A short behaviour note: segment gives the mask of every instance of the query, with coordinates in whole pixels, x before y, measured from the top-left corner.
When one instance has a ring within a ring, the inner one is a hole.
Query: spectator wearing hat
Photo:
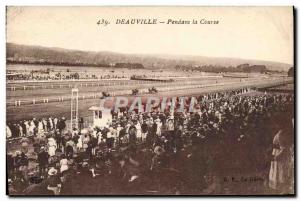
[[[57,148],[61,149],[62,147],[63,141],[63,137],[59,130],[60,129],[56,129],[54,132],[54,134],[52,131],[51,134],[52,132],[54,136],[54,140],[55,139],[57,144]]]
[[[90,137],[88,133],[88,130],[84,129],[84,131],[82,131],[82,147],[85,152],[87,149],[88,149],[90,140]]]
[[[20,140],[21,146],[21,151],[26,154],[27,153],[28,153],[29,139],[24,137]]]
[[[55,139],[51,136],[52,137],[48,138],[48,152],[50,157],[56,156],[55,155],[57,147],[57,144]]]
[[[82,116],[79,121],[79,130],[82,130],[84,127],[84,120]]]
[[[120,133],[123,128],[120,123],[118,123],[116,129],[117,133],[116,131],[116,141],[117,145],[120,145]]]
[[[44,126],[42,121],[41,119],[38,123],[38,134],[39,134],[45,131],[44,128]]]
[[[112,148],[114,143],[114,139],[112,134],[113,133],[109,131],[108,133],[107,131],[106,142],[108,148]]]
[[[138,142],[142,142],[142,134],[141,125],[139,121],[137,121],[135,125],[136,129],[137,133],[136,131],[137,140]]]
[[[63,172],[68,170],[69,168],[68,164],[68,160],[66,156],[66,155],[63,154],[61,157],[60,164],[60,173],[64,173]]]
[[[42,195],[43,193],[41,189],[42,187],[41,183],[42,179],[38,177],[34,176],[33,176],[29,178],[29,185],[28,187],[24,189],[22,193],[26,195]]]
[[[89,179],[94,177],[94,175],[90,168],[90,164],[86,161],[83,161],[80,169],[79,170],[79,176],[82,180],[86,181],[89,180]]]
[[[43,126],[45,132],[48,132],[47,121],[44,117],[42,120]]]
[[[64,121],[66,121],[65,117],[63,117],[58,121],[57,125],[57,129],[59,129],[60,133],[64,133],[63,132],[66,127],[66,122]]]
[[[128,134],[127,132],[126,134],[126,128],[122,127],[122,128],[119,133],[119,146],[121,146],[126,143],[128,142],[128,137],[129,139]]]
[[[53,130],[54,127],[52,117],[49,117],[48,120],[47,124],[48,130]]]
[[[62,147],[61,145],[61,150],[64,152],[65,151],[66,143],[71,139],[72,135],[72,133],[67,131],[64,131],[63,135],[61,137],[61,143]]]
[[[20,137],[20,133],[19,126],[15,123],[13,124],[12,124],[10,128],[11,128],[12,136],[14,138]]]
[[[156,135],[160,137],[162,133],[162,123],[159,117],[158,119],[157,117],[156,122],[157,127],[156,130]]]
[[[71,142],[72,142],[74,141],[69,141],[66,143],[65,152],[67,159],[72,159],[73,158],[74,150],[74,149]]]
[[[35,133],[36,123],[35,125],[34,118],[31,122],[30,120],[28,131],[29,136],[30,135],[34,135]]]
[[[58,118],[56,116],[53,120],[53,126],[56,131],[58,123]]]
[[[14,162],[15,166],[14,164],[15,170],[16,173],[20,171],[20,166],[22,165],[21,162],[22,164],[21,159],[21,151],[17,150],[15,153]]]
[[[166,130],[169,131],[174,131],[174,117],[172,114],[169,118],[168,116],[166,123],[167,121]]]
[[[115,147],[116,143],[117,135],[117,131],[114,127],[114,126],[111,125],[109,128],[109,130],[111,134],[112,148]]]
[[[166,168],[168,166],[168,162],[166,154],[165,155],[165,150],[160,146],[156,146],[153,151],[155,155],[154,156],[152,159],[152,163],[150,169],[151,170],[157,172],[158,172],[162,169],[160,168]]]
[[[83,136],[82,135],[78,135],[76,146],[77,153],[78,152],[80,152],[82,150],[83,146]],[[76,138],[74,141],[76,142]]]
[[[13,185],[12,179],[9,178],[7,183],[8,187],[8,190],[7,188],[9,195],[14,195],[18,194],[18,192]]]
[[[127,151],[123,160],[125,165],[122,169],[127,173],[126,179],[123,179],[124,184],[134,186],[130,192],[137,193],[142,192],[133,184],[139,182],[141,174],[146,168],[147,171],[151,167],[151,180],[160,179],[171,181],[169,174],[173,168],[182,170],[184,178],[183,192],[187,193],[198,194],[210,183],[209,178],[214,178],[213,181],[220,182],[213,177],[221,177],[221,173],[235,168],[243,173],[247,173],[251,170],[256,171],[256,159],[261,161],[261,153],[265,149],[257,149],[257,143],[260,143],[268,132],[262,132],[259,130],[264,130],[261,124],[270,125],[264,121],[258,120],[260,115],[264,113],[259,110],[259,104],[260,98],[244,97],[237,99],[230,100],[225,96],[212,104],[204,102],[201,106],[201,116],[194,113],[188,114],[185,110],[182,114],[176,112],[171,114],[174,118],[174,129],[172,137],[163,132],[161,136],[157,136],[157,128],[151,130],[152,125],[156,125],[160,122],[151,123],[149,119],[157,119],[157,115],[162,120],[160,113],[155,112],[138,118],[145,118],[142,122],[150,128],[147,137],[152,136],[155,141],[144,150],[142,145],[131,150],[137,150],[140,152],[132,151]],[[77,182],[72,183],[73,190],[69,192],[84,193],[95,192],[93,187],[97,186],[90,183],[94,175],[90,170],[91,169],[87,167],[84,175],[84,171],[80,170],[80,174],[75,173],[70,176]],[[137,134],[136,127],[132,122],[137,122],[137,115],[131,115],[131,113],[127,113],[118,119],[114,118],[113,123],[127,126],[129,131]],[[275,97],[276,104],[271,103],[266,109],[269,118],[274,120],[273,110],[280,114],[280,110],[286,110],[284,104],[280,102],[279,97]],[[114,156],[107,150],[103,155],[105,166],[114,173],[115,164]],[[79,153],[74,162],[77,168],[83,161],[83,166],[89,166],[86,161],[85,153]],[[273,174],[277,175],[275,168],[278,170],[281,160],[281,156],[275,158],[277,165],[273,162]],[[110,176],[108,173],[103,181],[109,183],[116,178]],[[105,138],[113,129],[102,128]],[[252,162],[249,167],[246,167],[245,163],[241,162],[241,158]],[[161,121],[162,127],[168,129],[168,121]],[[143,151],[149,150],[149,157],[144,157]],[[91,167],[93,167],[94,157],[93,155],[89,162]],[[123,136],[121,130],[126,134],[126,129],[121,129],[119,133],[119,137]],[[284,150],[290,150],[289,145],[284,143]],[[221,122],[216,111],[223,115]],[[118,186],[124,187],[119,182],[111,182]],[[67,148],[69,140],[66,144],[65,153],[68,159]],[[59,170],[68,174],[71,166],[67,164],[69,171]],[[166,188],[160,191],[165,192],[170,188],[160,185]],[[154,143],[154,157],[151,151]],[[106,150],[105,144],[100,150]],[[111,193],[111,188],[107,188],[107,192]],[[107,157],[106,153],[110,153],[111,157]],[[272,145],[272,140],[266,144]],[[212,99],[214,94],[208,95]],[[182,161],[179,165],[173,164]],[[171,115],[166,112],[166,117]],[[260,157],[254,157],[257,153]],[[103,180],[97,180],[100,184]],[[101,185],[101,193],[104,191]],[[241,103],[235,104],[236,100]],[[204,191],[210,193],[215,191]],[[86,133],[90,138],[90,133]],[[129,150],[134,146],[129,146]],[[243,152],[243,157],[239,154]],[[173,187],[175,182],[169,187]],[[293,157],[289,154],[288,158]],[[72,138],[76,144],[75,138]],[[266,169],[271,166],[265,166]],[[62,183],[68,185],[71,183]],[[114,189],[116,193],[120,192]],[[135,166],[136,162],[140,163]],[[47,190],[48,183],[45,187]],[[220,93],[219,97],[223,97]],[[239,127],[243,124],[243,128]],[[193,149],[192,153],[189,149]],[[81,140],[85,135],[83,134]]]
[[[10,178],[12,178],[14,174],[14,158],[12,153],[10,151],[8,154],[7,152],[6,159],[6,165],[9,179]]]
[[[48,172],[48,184],[47,189],[53,193],[53,195],[59,195],[60,193],[61,183],[60,179],[57,174],[58,173],[56,169],[53,167],[51,167]]]
[[[147,121],[143,121],[142,125],[141,126],[142,137],[140,138],[142,138],[142,142],[145,142],[147,137],[148,131],[148,126],[146,122]]]
[[[44,176],[48,166],[49,160],[49,156],[48,152],[45,151],[45,147],[43,145],[40,149],[40,153],[39,151],[37,159],[39,167],[39,172],[41,176]]]
[[[93,134],[90,139],[89,145],[91,148],[91,152],[93,156],[96,154],[97,144],[98,144],[97,131],[94,131]]]
[[[6,129],[6,138],[11,138],[12,137],[12,133],[10,128],[7,124]]]
[[[132,124],[129,128],[128,132],[129,138],[129,143],[131,146],[135,146],[136,144],[136,135],[137,131],[135,126],[133,125]]]
[[[20,165],[19,170],[20,170],[22,174],[24,179],[27,180],[28,176],[28,169],[29,161],[27,155],[23,152],[22,151],[20,161]]]

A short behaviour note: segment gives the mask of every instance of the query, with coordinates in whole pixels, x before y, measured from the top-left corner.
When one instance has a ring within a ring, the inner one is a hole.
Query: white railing
[[[170,83],[164,83],[156,87],[159,92],[163,92],[193,89],[208,89],[215,91],[219,90],[222,91],[222,90],[237,89],[247,87],[264,87],[275,86],[280,84],[284,84],[291,83],[291,80],[286,80],[278,79],[275,81],[273,79],[271,83],[270,80],[263,81],[261,80],[253,80],[245,82],[228,82],[224,83],[206,84],[197,84],[197,82],[189,82],[189,84],[184,84],[180,86],[170,86]],[[48,97],[37,99],[34,98],[25,100],[19,100],[9,101],[5,104],[8,106],[14,106],[16,107],[24,105],[47,104],[47,103],[56,102],[70,101],[72,96],[59,96],[57,97]],[[110,92],[110,96],[132,95],[132,86],[125,87],[123,86],[120,88],[113,87],[105,89]],[[92,92],[86,93],[81,93],[78,100],[91,99],[98,99],[103,97],[102,93]],[[148,93],[148,88],[143,88],[141,85],[139,89],[139,94],[144,94]],[[152,84],[149,86],[153,86]]]

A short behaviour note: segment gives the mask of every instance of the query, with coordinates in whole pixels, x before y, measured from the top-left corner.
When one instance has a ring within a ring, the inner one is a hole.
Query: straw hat
[[[9,185],[12,184],[12,178],[11,180],[9,177],[8,182]]]
[[[154,153],[158,155],[160,155],[164,153],[164,149],[160,146],[156,146],[154,149]]]
[[[53,167],[51,167],[48,172],[48,175],[51,176],[56,175],[57,174],[57,170]]]
[[[88,167],[89,163],[88,165],[88,162],[83,162],[82,165],[82,167]]]

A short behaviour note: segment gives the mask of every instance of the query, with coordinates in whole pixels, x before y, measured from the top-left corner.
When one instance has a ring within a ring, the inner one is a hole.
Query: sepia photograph
[[[126,196],[130,195],[147,196],[219,196],[295,196],[295,105],[294,22],[295,10],[293,6],[89,6],[6,6],[6,14],[6,156],[6,195],[11,196]]]

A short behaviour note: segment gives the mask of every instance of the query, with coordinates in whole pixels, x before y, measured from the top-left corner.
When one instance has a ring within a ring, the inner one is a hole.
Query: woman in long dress
[[[56,151],[57,147],[57,144],[54,138],[50,137],[48,140],[48,153],[50,157],[55,156]]]
[[[161,130],[162,126],[162,124],[160,119],[158,119],[160,118],[156,119],[157,128],[156,133],[156,135],[160,137],[161,135],[162,128]]]
[[[279,130],[275,136],[273,140],[273,149],[272,153],[273,159],[271,163],[271,166],[269,176],[269,187],[275,190],[277,190],[283,192],[289,187],[288,180],[290,174],[289,171],[290,150],[288,146],[287,140],[287,136],[285,135],[284,130]]]
[[[42,120],[40,120],[38,124],[38,134],[41,134],[44,130],[44,128]]]
[[[35,134],[34,131],[35,131],[35,127],[36,127],[34,122],[33,119],[30,123],[30,125],[28,131],[29,135],[31,135]]]
[[[64,155],[62,155],[62,159],[60,161],[60,173],[64,173],[63,172],[68,170],[69,169],[68,164],[68,160],[66,156]]]
[[[137,133],[137,138],[138,142],[142,142],[142,133],[141,126],[139,122],[138,121],[136,125],[135,125]]]
[[[8,127],[10,126],[6,126],[6,137],[8,138],[12,137],[12,133],[10,128]]]

